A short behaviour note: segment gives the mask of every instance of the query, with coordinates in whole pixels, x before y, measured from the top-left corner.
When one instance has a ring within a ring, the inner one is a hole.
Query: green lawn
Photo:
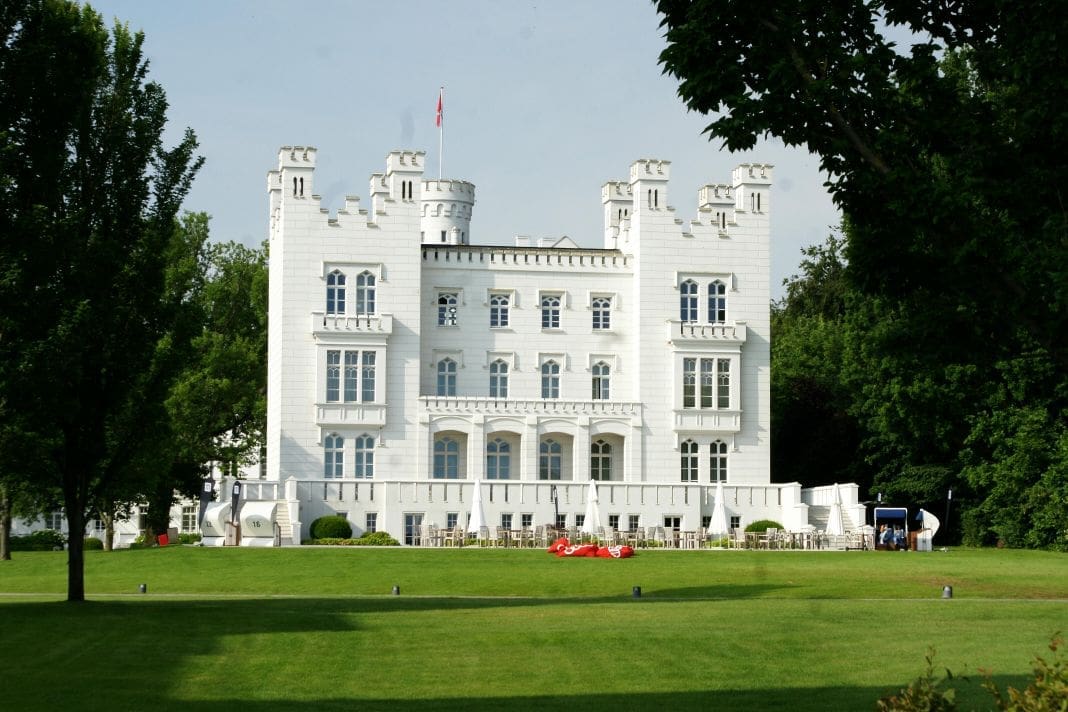
[[[250,702],[268,710],[373,709],[719,709],[860,710],[922,673],[927,647],[936,647],[938,665],[973,677],[957,685],[966,709],[992,706],[979,685],[978,667],[989,668],[1000,683],[1020,685],[1055,631],[1068,632],[1068,556],[1040,552],[955,550],[948,553],[645,552],[625,561],[558,559],[540,551],[337,549],[171,549],[87,553],[87,604],[64,603],[65,553],[20,553],[0,566],[0,709],[236,709]],[[954,586],[954,600],[941,600],[942,585]],[[642,586],[642,598],[631,598],[633,586]]]

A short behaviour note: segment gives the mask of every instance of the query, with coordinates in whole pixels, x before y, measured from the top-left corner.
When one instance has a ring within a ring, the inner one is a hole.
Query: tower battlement
[[[709,184],[700,188],[698,194],[698,205],[699,209],[706,209],[712,206],[726,205],[730,205],[734,203],[733,186],[725,184]]]
[[[607,181],[602,187],[602,202],[607,203],[611,201],[631,201],[633,198],[633,190],[630,184],[624,181]]]
[[[630,183],[641,180],[646,181],[668,181],[670,176],[670,161],[657,159],[639,159],[630,165]]]
[[[309,146],[284,146],[279,149],[279,170],[286,168],[315,168],[317,148]]]
[[[402,172],[407,173],[423,173],[425,161],[424,162],[425,152],[419,151],[393,150],[388,154],[386,164],[386,174]]]
[[[734,168],[732,172],[732,179],[735,186],[742,184],[761,184],[770,185],[772,181],[772,169],[775,167],[771,164],[751,163],[743,163]]]

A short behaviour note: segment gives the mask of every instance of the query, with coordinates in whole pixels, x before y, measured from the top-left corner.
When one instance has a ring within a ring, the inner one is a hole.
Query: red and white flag
[[[443,88],[439,92],[439,98],[437,103],[436,118],[436,126],[441,128],[443,119]]]

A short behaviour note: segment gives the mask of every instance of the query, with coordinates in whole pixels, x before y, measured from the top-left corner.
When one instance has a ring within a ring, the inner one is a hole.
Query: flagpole
[[[439,181],[442,177],[443,173],[443,132],[444,128],[443,105],[443,87],[440,87],[439,93],[438,112],[439,142]]]

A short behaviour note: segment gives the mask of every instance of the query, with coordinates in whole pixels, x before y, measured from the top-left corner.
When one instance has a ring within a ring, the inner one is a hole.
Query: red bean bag
[[[569,546],[570,542],[566,537],[561,537],[555,541],[548,547],[547,552],[550,553],[557,553],[563,549]]]

